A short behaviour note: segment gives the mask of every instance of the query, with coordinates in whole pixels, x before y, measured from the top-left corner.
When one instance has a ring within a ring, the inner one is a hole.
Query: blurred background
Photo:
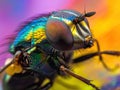
[[[76,10],[82,13],[84,13],[84,7],[88,12],[91,11],[96,11],[96,15],[92,17],[88,18],[93,36],[98,40],[100,44],[101,50],[116,50],[120,51],[120,20],[120,0],[0,0],[0,48],[0,52],[3,52],[7,50],[8,46],[2,45],[4,43],[8,40],[4,39],[14,32],[22,23],[23,22],[27,20],[31,17],[33,17],[39,14],[58,10],[65,9],[69,9]],[[73,65],[72,66],[73,71],[78,74],[87,78],[94,81],[91,82],[103,90],[120,90],[120,78],[119,73],[120,75],[120,69],[115,70],[117,71],[111,72],[107,71],[100,62],[97,56],[87,61]],[[72,77],[64,78],[58,77],[55,81],[55,83],[51,89],[49,90],[57,90],[55,89],[64,90],[94,90],[94,89],[80,81]],[[105,55],[104,56],[104,60],[111,69],[117,65],[120,65],[120,57]],[[88,53],[96,51],[96,45],[90,49],[77,51],[76,51],[74,55],[74,58]],[[0,55],[0,67],[4,66],[4,62],[7,58],[12,56],[8,53],[6,53]],[[2,88],[0,88],[0,90],[2,90]]]

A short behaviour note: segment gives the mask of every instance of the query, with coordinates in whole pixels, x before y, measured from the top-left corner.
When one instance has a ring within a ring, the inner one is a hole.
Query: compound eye
[[[51,44],[52,46],[53,44],[53,47],[59,50],[68,50],[72,48],[73,44],[73,39],[72,34],[68,26],[63,22],[59,20],[53,19],[49,19],[46,25],[46,34],[47,38]]]

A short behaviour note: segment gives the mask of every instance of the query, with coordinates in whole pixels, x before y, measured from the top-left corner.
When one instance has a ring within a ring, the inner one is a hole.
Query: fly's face
[[[93,44],[93,40],[92,35],[90,31],[89,25],[87,20],[86,17],[89,17],[95,14],[94,12],[87,13],[83,15],[78,12],[70,10],[60,10],[62,11],[55,12],[52,14],[48,20],[47,24],[46,25],[46,35],[48,40],[51,44],[55,48],[59,50],[73,50],[83,48],[91,47]]]
[[[74,44],[72,48],[73,49],[85,48],[90,47],[93,45],[93,41],[92,34],[90,30],[88,22],[86,18],[84,17],[83,21],[81,18],[83,18],[82,15],[81,16],[74,19],[73,22],[73,26],[71,28],[72,35],[74,39]]]

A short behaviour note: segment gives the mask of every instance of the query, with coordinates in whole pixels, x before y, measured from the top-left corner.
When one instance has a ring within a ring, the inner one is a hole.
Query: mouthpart
[[[93,36],[88,36],[85,38],[84,45],[85,47],[83,48],[89,48],[93,46],[94,40],[92,37]]]

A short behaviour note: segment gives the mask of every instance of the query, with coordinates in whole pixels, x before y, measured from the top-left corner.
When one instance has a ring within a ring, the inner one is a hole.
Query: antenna
[[[84,0],[84,16],[86,13],[86,4]]]
[[[85,16],[86,17],[90,17],[96,14],[96,12],[92,11],[94,12],[89,12],[85,13],[84,17]]]
[[[86,3],[85,2],[86,0],[84,2],[84,16],[86,17],[90,17],[94,15],[95,14],[97,13],[95,12],[87,12],[86,9]]]

